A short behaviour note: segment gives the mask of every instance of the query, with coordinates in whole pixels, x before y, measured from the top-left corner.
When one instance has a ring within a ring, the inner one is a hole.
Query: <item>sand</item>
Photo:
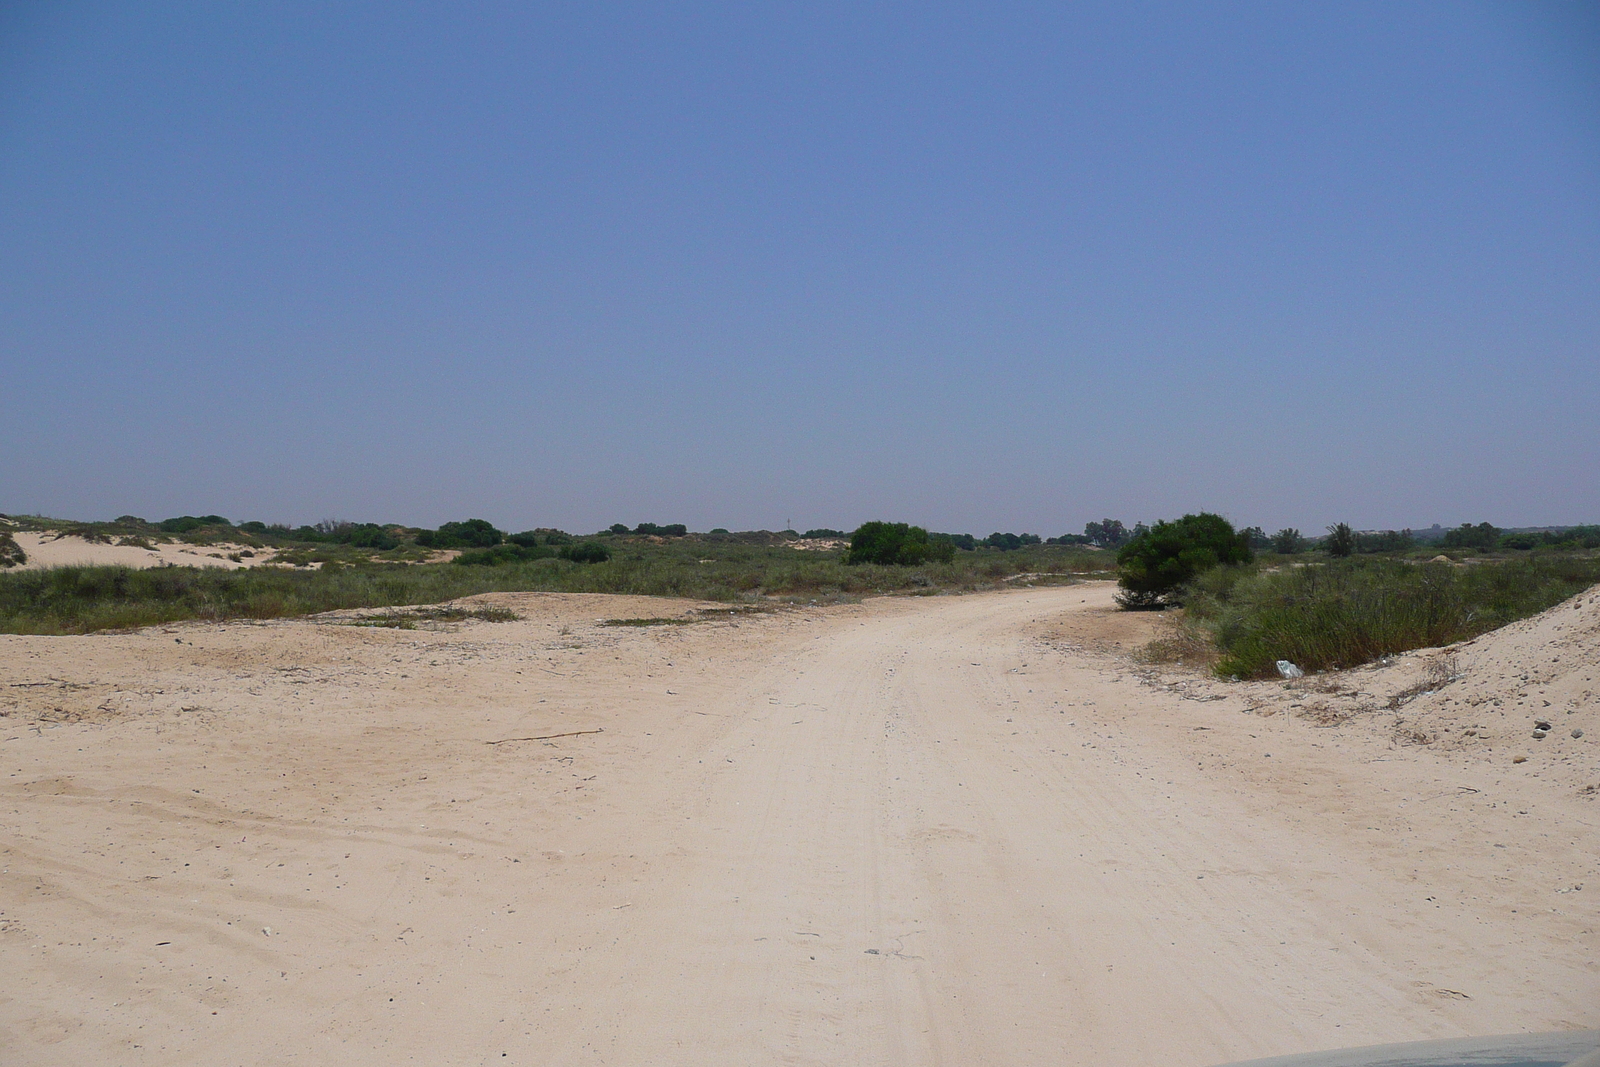
[[[1485,744],[1401,741],[1394,727],[1483,679],[1522,681],[1510,654],[1551,658],[1535,621],[1475,643],[1467,677],[1391,712],[1376,691],[1351,715],[1301,715],[1313,689],[1219,683],[1133,665],[1126,655],[1160,620],[1111,611],[1108,583],[956,597],[903,598],[751,616],[700,615],[696,603],[573,595],[497,594],[473,599],[516,608],[524,621],[404,631],[348,626],[349,614],[256,624],[189,625],[91,637],[0,637],[0,1055],[5,1064],[1202,1064],[1356,1044],[1600,1025],[1595,895],[1600,889],[1594,737],[1513,741],[1510,719]],[[701,620],[681,627],[601,627],[599,619],[670,615]],[[1385,686],[1421,670],[1419,658],[1386,667]]]
[[[223,543],[202,546],[175,542],[150,542],[151,548],[119,543],[90,542],[78,536],[16,531],[12,537],[27,555],[27,562],[17,569],[24,570],[73,565],[115,565],[140,569],[168,566],[218,567],[228,569],[238,569],[267,563],[276,554],[274,549],[252,548],[243,544]],[[252,556],[239,559],[228,558],[245,551],[251,552]]]

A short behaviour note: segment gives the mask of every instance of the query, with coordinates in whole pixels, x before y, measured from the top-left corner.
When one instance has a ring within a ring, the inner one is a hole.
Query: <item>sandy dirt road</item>
[[[92,638],[0,638],[0,663],[12,702],[0,725],[0,1059],[9,1064],[1195,1064],[1373,1042],[1600,1025],[1595,805],[1566,791],[1359,732],[1256,717],[1230,698],[1199,701],[1141,684],[1125,660],[1085,645],[1120,626],[1104,584],[964,597],[882,600],[856,606],[644,628],[596,626],[601,617],[680,615],[696,605],[580,596],[497,596],[526,620],[432,632],[349,627],[334,620],[174,628]],[[602,731],[546,740],[487,742],[582,730]]]

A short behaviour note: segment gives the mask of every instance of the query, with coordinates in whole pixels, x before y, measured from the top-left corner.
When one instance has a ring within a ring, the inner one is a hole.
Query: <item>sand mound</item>
[[[251,549],[246,545],[226,543],[205,546],[176,543],[156,543],[138,544],[91,542],[77,536],[20,532],[13,532],[14,539],[27,555],[27,562],[20,569],[32,569],[76,565],[111,565],[142,569],[173,565],[237,569],[266,563],[275,553],[270,549]],[[253,555],[230,558],[248,551]]]
[[[1172,666],[1140,671],[1148,684],[1201,700],[1239,700],[1258,717],[1285,715],[1331,731],[1337,744],[1365,735],[1395,748],[1424,747],[1456,763],[1489,765],[1593,797],[1600,796],[1600,585],[1542,613],[1471,640],[1442,648],[1421,649],[1356,669],[1312,675],[1292,681],[1223,682]]]
[[[1521,756],[1539,771],[1593,784],[1600,750],[1593,747],[1600,736],[1600,592],[1599,585],[1540,614],[1459,645],[1412,653],[1390,670],[1415,679],[1395,689],[1390,701],[1398,707],[1397,731],[1420,742],[1473,749],[1514,760]]]

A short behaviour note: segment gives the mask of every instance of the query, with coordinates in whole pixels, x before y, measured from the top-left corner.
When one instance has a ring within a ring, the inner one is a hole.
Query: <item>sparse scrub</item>
[[[639,617],[635,618],[626,618],[606,619],[601,624],[608,627],[629,627],[640,628],[658,626],[667,626],[690,625],[703,619],[662,617]]]
[[[506,564],[553,558],[557,555],[556,550],[546,546],[534,545],[530,546],[517,543],[506,543],[489,548],[464,551],[452,561],[455,565],[470,566],[501,566]]]
[[[26,563],[27,559],[26,553],[16,542],[12,534],[9,530],[0,529],[0,569],[12,568]]]
[[[353,565],[323,570],[275,565],[235,571],[179,567],[140,570],[112,567],[72,567],[0,573],[0,633],[80,633],[101,629],[135,627],[187,619],[271,618],[345,609],[430,604],[490,591],[561,591],[680,597],[746,605],[766,598],[824,602],[873,595],[968,591],[1006,587],[1003,579],[1024,572],[1064,578],[1104,572],[1111,563],[1107,553],[1055,546],[1034,546],[1013,552],[959,552],[950,563],[929,562],[917,567],[871,564],[845,565],[840,551],[805,551],[777,543],[750,543],[732,535],[718,539],[676,538],[663,542],[623,539],[612,541],[610,562],[582,567],[561,559],[516,560],[496,566],[462,566],[449,563],[409,565],[369,562],[360,549],[340,544],[317,545],[314,552],[286,552],[286,558],[311,564],[319,556]]]
[[[406,611],[365,615],[351,621],[349,625],[405,629],[416,629],[418,622],[450,623],[471,620],[495,623],[519,621],[522,617],[509,609],[495,607],[467,608],[446,606],[418,608]]]

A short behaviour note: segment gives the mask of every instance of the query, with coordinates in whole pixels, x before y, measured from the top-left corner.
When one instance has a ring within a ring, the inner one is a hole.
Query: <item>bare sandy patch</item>
[[[1591,895],[1598,887],[1595,807],[1562,779],[1514,773],[1347,721],[1332,728],[1253,706],[1249,689],[1136,669],[1123,651],[1149,616],[1111,613],[1109,583],[731,615],[699,602],[567,594],[491,594],[458,602],[512,609],[521,619],[401,630],[352,625],[358,612],[258,623],[192,624],[80,637],[0,637],[0,1033],[6,1063],[739,1063],[1193,1064],[1384,1041],[1596,1025],[1600,996]],[[606,626],[626,618],[696,618],[693,625]]]

